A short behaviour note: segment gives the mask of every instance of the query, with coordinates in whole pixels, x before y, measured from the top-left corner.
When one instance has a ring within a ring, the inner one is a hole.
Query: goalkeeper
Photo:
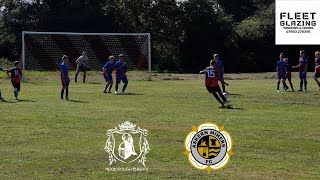
[[[83,52],[81,56],[76,60],[77,66],[75,77],[75,82],[77,82],[77,78],[80,71],[83,72],[83,82],[87,81],[86,80],[86,74],[88,62],[89,60],[86,52]]]

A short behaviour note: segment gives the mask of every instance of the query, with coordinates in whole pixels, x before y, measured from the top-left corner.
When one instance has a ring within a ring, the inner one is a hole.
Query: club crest
[[[141,127],[136,128],[136,125],[128,121],[124,122],[113,129],[109,129],[106,134],[107,138],[106,144],[104,149],[108,154],[109,166],[118,161],[122,163],[129,163],[136,162],[140,163],[145,167],[146,155],[150,150],[149,145],[147,139],[148,131],[145,129],[139,128]]]
[[[233,154],[231,150],[232,144],[231,138],[229,134],[225,131],[223,126],[219,127],[212,123],[205,123],[197,127],[193,127],[193,131],[188,134],[185,140],[185,150],[186,148],[185,154],[188,158],[192,166],[198,169],[202,170],[206,170],[209,172],[213,170],[219,169],[226,165],[231,155]]]

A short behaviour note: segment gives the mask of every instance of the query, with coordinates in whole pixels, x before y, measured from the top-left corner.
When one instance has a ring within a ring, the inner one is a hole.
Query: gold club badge
[[[221,168],[226,165],[231,155],[233,154],[231,150],[232,146],[231,136],[224,130],[224,126],[219,127],[212,123],[203,123],[197,127],[193,126],[192,130],[187,136],[185,140],[185,154],[188,158],[191,165],[200,170],[207,170],[209,174],[211,170],[216,170]]]

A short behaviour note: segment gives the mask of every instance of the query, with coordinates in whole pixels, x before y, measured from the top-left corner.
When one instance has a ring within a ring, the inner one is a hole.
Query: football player
[[[128,67],[125,61],[124,60],[124,56],[125,55],[121,54],[119,56],[119,61],[117,61],[115,65],[116,73],[116,79],[115,94],[118,94],[118,87],[121,81],[124,83],[122,90],[122,94],[125,94],[125,90],[128,84],[128,80],[126,74]]]
[[[64,93],[65,90],[66,92],[66,100],[69,100],[68,96],[69,94],[68,88],[70,81],[68,74],[69,68],[69,60],[67,55],[63,55],[62,60],[63,61],[60,65],[60,76],[62,85],[61,94],[61,99],[63,99]]]
[[[315,54],[315,72],[314,79],[318,85],[320,91],[320,83],[318,79],[320,76],[320,52],[318,51],[316,51]]]
[[[279,60],[276,65],[277,67],[276,66],[277,79],[278,77],[277,86],[277,92],[280,92],[279,87],[280,89],[280,81],[282,81],[284,90],[286,90],[285,78],[287,69],[287,65],[285,61],[284,62],[285,57],[284,59],[284,54],[282,53],[280,53],[279,58]]]
[[[10,77],[11,77],[11,82],[13,86],[14,90],[14,95],[17,101],[18,99],[18,97],[20,90],[21,85],[20,85],[22,77],[21,63],[19,61],[15,61],[14,64],[15,67],[12,68],[8,70],[6,70],[7,75]],[[10,76],[9,74],[10,72]]]
[[[107,93],[111,93],[112,86],[113,84],[113,80],[112,73],[114,69],[114,60],[115,60],[114,56],[109,56],[109,62],[106,63],[102,69],[104,78],[107,83],[103,92],[103,93]],[[109,85],[109,89],[108,92],[107,91]]]
[[[211,60],[210,62],[210,66],[207,67],[203,70],[199,72],[201,74],[205,74],[205,85],[209,93],[212,93],[215,98],[221,105],[221,107],[225,107],[224,104],[229,102],[222,93],[222,92],[218,83],[219,79],[219,74],[217,65],[215,60]]]

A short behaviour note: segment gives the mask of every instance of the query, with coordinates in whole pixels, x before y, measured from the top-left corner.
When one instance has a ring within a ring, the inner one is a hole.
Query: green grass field
[[[102,94],[104,83],[100,76],[91,77],[87,83],[71,83],[69,96],[72,101],[60,100],[60,83],[53,73],[46,77],[36,73],[31,74],[29,82],[22,84],[22,90],[20,94],[21,102],[15,102],[9,80],[1,72],[0,85],[3,96],[8,102],[0,102],[1,141],[0,150],[0,179],[320,179],[320,120],[319,112],[320,94],[317,90],[315,82],[309,77],[309,92],[275,92],[275,84],[276,80],[271,78],[274,73],[254,74],[241,74],[227,75],[227,81],[230,85],[227,90],[231,93],[230,98],[232,102],[230,109],[221,109],[216,101],[207,92],[203,84],[203,78],[199,75],[164,75],[158,74],[153,81],[140,80],[129,73],[130,82],[127,89],[128,95]],[[225,130],[229,132],[233,140],[233,154],[227,166],[218,171],[207,172],[197,170],[190,165],[187,158],[184,154],[184,138],[190,132],[192,127],[208,121],[225,126]],[[104,149],[106,138],[106,131],[125,121],[131,121],[140,127],[148,130],[149,134],[148,139],[151,150],[147,156],[146,164],[148,172],[108,172],[104,170],[109,164],[108,157]],[[298,80],[294,78],[294,84],[297,90]]]

